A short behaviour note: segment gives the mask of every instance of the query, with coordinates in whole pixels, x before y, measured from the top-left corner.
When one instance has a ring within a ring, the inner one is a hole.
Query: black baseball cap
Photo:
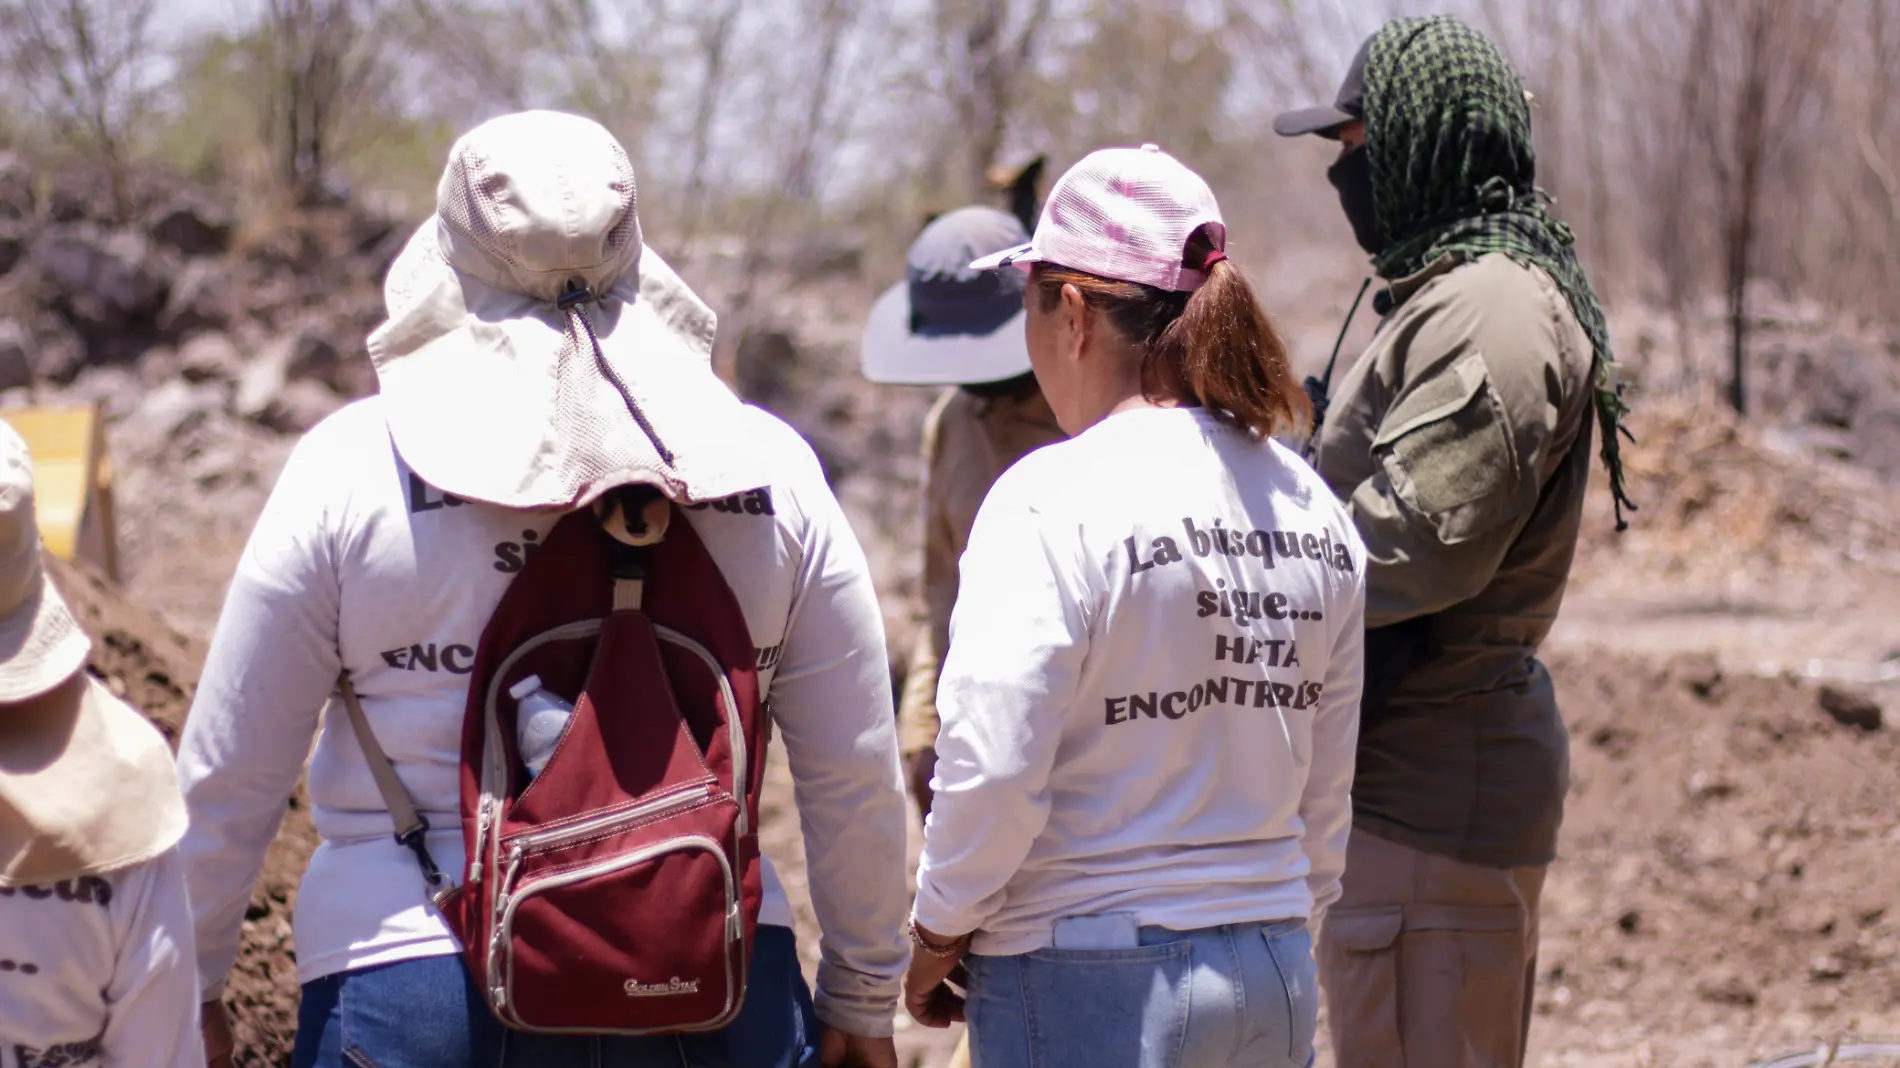
[[[1339,127],[1364,118],[1365,68],[1373,37],[1368,37],[1353,59],[1332,105],[1321,105],[1284,113],[1276,117],[1273,126],[1277,134],[1288,137],[1315,134],[1332,139],[1339,139]]]

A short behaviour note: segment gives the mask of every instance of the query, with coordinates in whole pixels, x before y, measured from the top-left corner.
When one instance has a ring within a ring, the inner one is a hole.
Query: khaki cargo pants
[[[1337,1068],[1520,1068],[1524,1059],[1536,966],[1538,906],[1546,868],[1499,869],[1468,864],[1400,845],[1354,829],[1351,834],[1342,897],[1326,912],[1320,933],[1318,962]]]

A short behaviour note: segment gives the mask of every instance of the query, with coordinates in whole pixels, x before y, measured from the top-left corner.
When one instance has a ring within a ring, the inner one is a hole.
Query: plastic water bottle
[[[517,702],[517,728],[519,749],[530,778],[538,776],[550,758],[573,712],[572,704],[543,688],[538,675],[529,675],[510,688],[509,693]]]

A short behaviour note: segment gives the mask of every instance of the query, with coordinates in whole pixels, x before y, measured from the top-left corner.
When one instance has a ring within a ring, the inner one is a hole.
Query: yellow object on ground
[[[84,561],[117,582],[116,528],[112,498],[111,471],[106,452],[103,416],[98,404],[63,407],[29,408],[6,412],[3,418],[27,443],[34,470],[37,517],[46,549],[60,559]]]

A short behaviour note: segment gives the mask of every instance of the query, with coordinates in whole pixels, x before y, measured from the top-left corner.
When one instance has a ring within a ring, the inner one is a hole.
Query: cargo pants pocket
[[[1521,1063],[1527,953],[1524,911],[1517,906],[1412,905],[1332,910],[1321,933],[1321,977],[1338,1068],[1516,1068]]]
[[[1404,1050],[1411,1063],[1452,1068],[1517,1068],[1522,1058],[1527,949],[1524,911],[1517,906],[1439,906],[1408,906],[1400,946],[1400,979],[1404,1017],[1402,1024]]]
[[[1326,915],[1320,934],[1319,966],[1335,1060],[1339,1068],[1406,1068],[1405,1050],[1401,1038],[1399,1012],[1399,942],[1406,918],[1399,907],[1335,908]]]

